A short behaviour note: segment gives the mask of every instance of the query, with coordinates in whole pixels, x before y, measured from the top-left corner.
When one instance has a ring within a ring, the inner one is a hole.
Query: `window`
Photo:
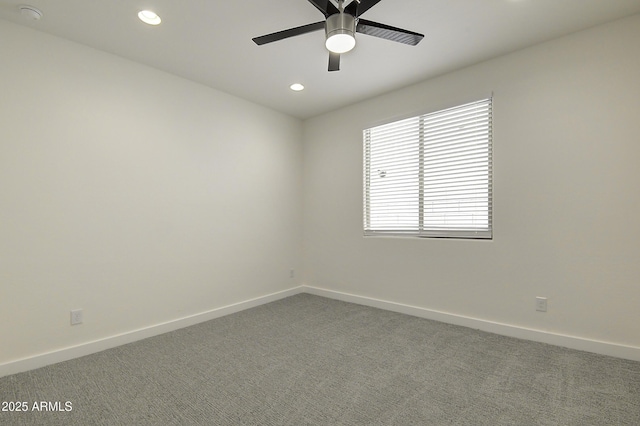
[[[364,235],[403,235],[429,237],[492,238],[492,101],[491,98],[363,130],[364,148]]]

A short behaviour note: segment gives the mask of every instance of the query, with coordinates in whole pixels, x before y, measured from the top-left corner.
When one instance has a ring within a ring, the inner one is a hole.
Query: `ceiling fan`
[[[356,32],[410,45],[417,45],[425,35],[410,31],[363,19],[359,17],[381,0],[352,0],[347,6],[343,7],[344,0],[337,0],[338,7],[330,0],[307,0],[325,15],[325,20],[257,37],[252,39],[257,45],[261,45],[323,29],[325,29],[326,41],[325,45],[329,51],[329,60],[328,71],[340,71],[340,55],[349,51],[355,47],[355,36]]]

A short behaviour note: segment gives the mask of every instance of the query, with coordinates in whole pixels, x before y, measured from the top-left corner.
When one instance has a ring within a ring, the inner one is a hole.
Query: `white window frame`
[[[481,100],[373,127],[363,130],[363,219],[365,236],[403,236],[483,239],[492,239],[492,97]]]

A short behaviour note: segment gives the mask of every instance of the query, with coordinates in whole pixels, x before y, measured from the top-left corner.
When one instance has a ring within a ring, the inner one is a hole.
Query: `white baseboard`
[[[245,301],[225,306],[163,323],[100,339],[78,345],[57,350],[5,363],[0,365],[0,377],[30,370],[84,356],[129,343],[214,319],[281,299],[303,292],[303,287],[297,287],[270,294]]]
[[[560,346],[578,350],[632,360],[640,362],[640,347],[629,346],[613,343],[554,333],[484,320],[387,301],[315,287],[305,285],[302,289],[303,292],[329,298],[387,310],[446,323],[463,326],[501,335]]]
[[[612,343],[553,333],[453,314],[326,289],[304,285],[193,315],[70,347],[0,364],[0,377],[22,372],[69,360],[165,333],[231,314],[301,293],[307,293],[329,298],[392,311],[507,336],[534,341],[626,359],[640,361],[640,348]]]

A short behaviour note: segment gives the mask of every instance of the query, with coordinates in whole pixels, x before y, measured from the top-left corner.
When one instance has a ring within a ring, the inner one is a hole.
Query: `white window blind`
[[[492,102],[491,98],[363,130],[364,148],[364,235],[407,235],[439,237],[492,238]]]

